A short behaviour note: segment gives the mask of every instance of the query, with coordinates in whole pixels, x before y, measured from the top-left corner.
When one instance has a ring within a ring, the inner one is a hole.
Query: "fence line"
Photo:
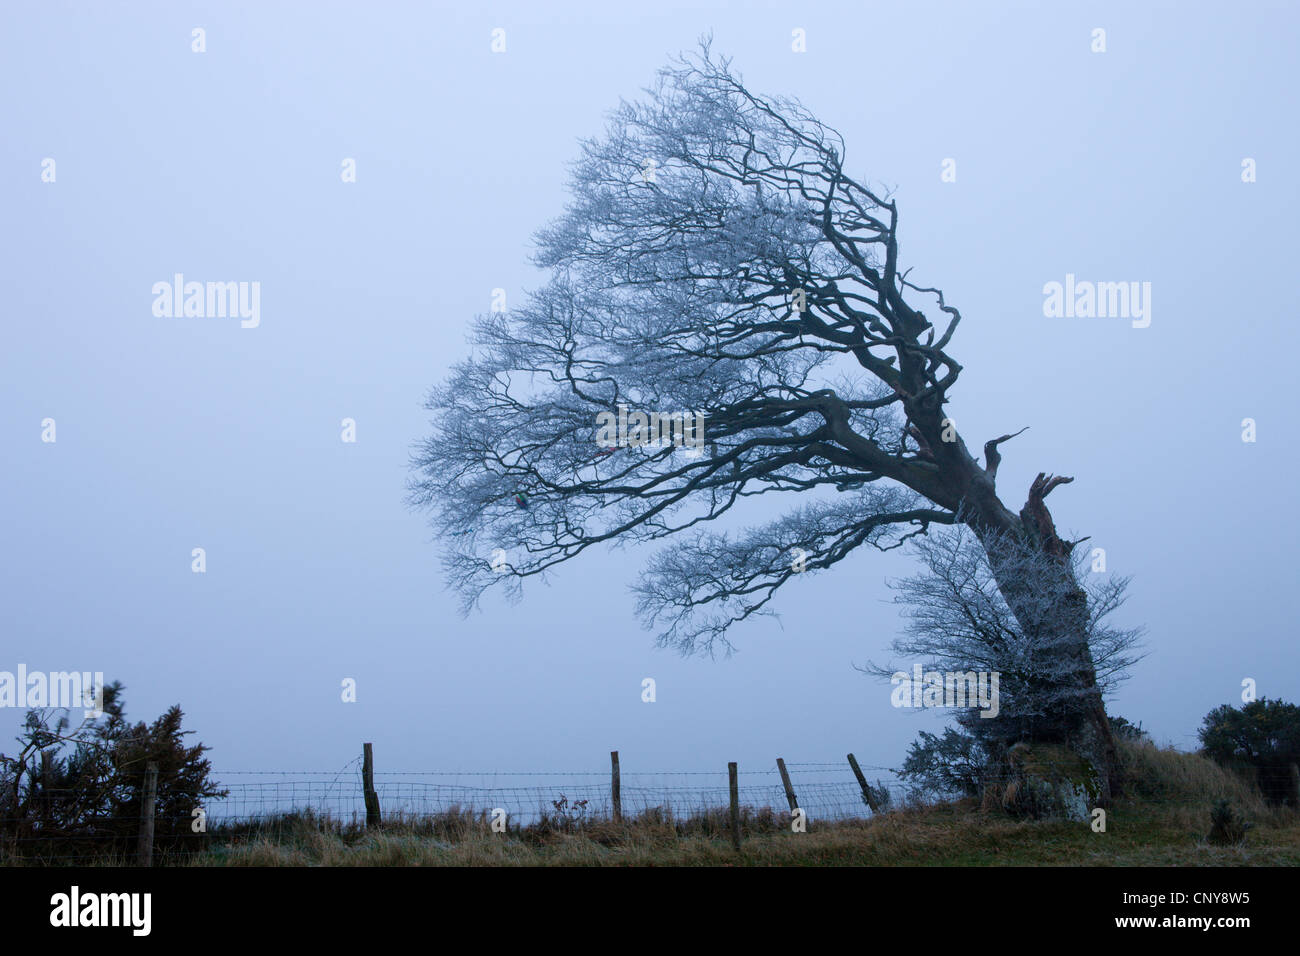
[[[393,771],[373,769],[371,780],[384,815],[428,816],[453,810],[506,810],[512,823],[531,824],[563,798],[569,807],[583,800],[586,814],[614,816],[615,807],[611,771]],[[226,771],[212,775],[229,796],[207,802],[208,820],[218,825],[259,820],[308,810],[345,819],[366,816],[365,788],[359,776],[348,782],[332,780],[333,772]],[[727,769],[666,771],[629,769],[625,762],[618,770],[618,810],[629,819],[656,807],[679,816],[727,806],[729,799]],[[801,808],[811,820],[838,820],[872,815],[848,764],[789,764],[785,765],[794,778]],[[740,802],[749,807],[783,807],[788,799],[777,767],[737,771]],[[887,768],[872,767],[889,774],[888,789],[901,793],[901,785]],[[267,777],[272,779],[243,781],[232,777]]]
[[[742,768],[733,762],[713,770],[627,770],[614,750],[607,771],[377,770],[372,745],[365,743],[362,755],[333,771],[217,771],[211,775],[216,788],[226,793],[183,815],[160,794],[156,813],[154,787],[158,774],[152,762],[139,795],[138,821],[101,814],[87,821],[69,815],[77,805],[77,792],[43,788],[21,817],[9,817],[0,805],[0,861],[51,863],[99,862],[107,858],[149,866],[154,860],[155,832],[168,852],[209,846],[209,834],[239,842],[299,817],[357,832],[388,821],[443,826],[448,819],[484,821],[489,815],[503,817],[511,830],[536,824],[582,826],[589,821],[632,821],[650,814],[655,821],[712,821],[710,832],[726,834],[737,847],[753,819],[779,827],[800,816],[799,824],[864,819],[904,803],[911,795],[891,769],[861,764],[849,753],[845,762],[787,762],[778,756],[770,767]],[[1264,771],[1257,772],[1257,784],[1287,787],[1293,805],[1300,796],[1300,769],[1293,765],[1265,781]],[[202,826],[192,826],[191,814],[202,819]],[[16,790],[9,795],[18,810]]]

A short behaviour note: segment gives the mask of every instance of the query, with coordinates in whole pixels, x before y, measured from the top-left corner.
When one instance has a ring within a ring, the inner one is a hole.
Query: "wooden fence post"
[[[798,808],[798,802],[783,758],[777,757],[777,764],[789,805],[790,810],[793,812]]]
[[[151,867],[154,836],[154,825],[157,788],[158,764],[152,761],[147,763],[142,794],[141,819],[137,851],[137,863],[143,867]]]
[[[730,812],[731,834],[734,849],[739,851],[741,843],[738,786],[738,771],[736,762],[728,762],[730,801]]]
[[[380,806],[373,780],[373,757],[372,744],[367,742],[363,744],[363,766],[362,770],[363,782],[363,793],[366,810],[366,827],[379,827],[381,820]]]
[[[611,792],[614,823],[622,822],[621,789],[619,758],[618,751],[611,751],[612,776],[611,781]]]
[[[848,761],[856,777],[862,792],[864,798],[873,813],[880,813],[879,808],[869,785],[866,780],[854,755],[850,752],[847,756]]]

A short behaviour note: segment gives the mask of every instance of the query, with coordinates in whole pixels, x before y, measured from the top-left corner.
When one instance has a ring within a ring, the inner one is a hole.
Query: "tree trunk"
[[[1051,715],[1051,719],[1021,732],[1027,740],[1004,740],[1006,748],[1020,742],[1063,744],[1088,763],[1095,773],[1097,799],[1104,806],[1120,789],[1117,747],[1097,684],[1095,666],[1088,643],[1089,617],[1086,594],[1076,579],[1070,557],[1073,545],[1060,540],[1043,499],[1055,487],[1071,479],[1039,475],[1030,489],[1028,501],[1018,517],[1010,513],[992,493],[967,497],[972,507],[967,522],[985,546],[998,587],[1025,633],[1035,639],[1054,675],[1053,684],[1061,690],[1065,705]]]

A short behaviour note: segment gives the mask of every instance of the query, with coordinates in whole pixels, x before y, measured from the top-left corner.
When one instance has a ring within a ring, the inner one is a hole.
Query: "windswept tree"
[[[729,627],[765,609],[775,592],[799,573],[827,570],[861,547],[889,550],[937,525],[966,524],[982,542],[1013,539],[1044,558],[1027,577],[1024,563],[988,549],[998,588],[1025,633],[1056,648],[1082,704],[1069,715],[1068,744],[1095,767],[1107,796],[1117,760],[1088,642],[1090,611],[1070,560],[1073,544],[1058,535],[1045,498],[1071,478],[1038,475],[1018,512],[1001,501],[996,482],[1004,435],[984,442],[982,460],[970,450],[944,409],[963,369],[949,349],[962,317],[939,290],[911,280],[899,260],[898,207],[889,194],[850,173],[842,138],[790,98],[756,96],[706,42],[699,53],[671,63],[641,101],[619,105],[603,136],[583,142],[566,213],[538,234],[537,264],[551,276],[520,308],[476,320],[473,351],[429,397],[434,430],[414,454],[411,496],[451,544],[444,564],[467,609],[493,584],[517,595],[520,583],[605,542],[672,541],[650,561],[638,587],[640,612],[662,644],[687,652],[727,649]],[[707,451],[641,441],[649,430],[641,419],[625,444],[598,446],[599,415],[638,413],[706,414]],[[795,495],[783,518],[734,534],[708,529],[747,497]]]

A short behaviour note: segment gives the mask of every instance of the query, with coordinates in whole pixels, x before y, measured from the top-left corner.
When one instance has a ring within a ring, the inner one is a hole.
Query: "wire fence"
[[[0,865],[123,865],[182,862],[196,853],[266,838],[274,841],[305,827],[356,835],[377,824],[413,828],[416,834],[444,836],[481,828],[492,818],[503,820],[509,832],[582,828],[611,821],[671,823],[678,833],[714,836],[791,828],[791,806],[799,807],[808,826],[869,818],[879,812],[962,795],[931,790],[923,796],[888,768],[844,763],[786,763],[784,776],[778,766],[736,771],[737,827],[729,821],[732,799],[730,770],[660,771],[609,769],[601,771],[375,771],[363,756],[334,771],[217,771],[210,778],[222,795],[199,803],[166,787],[154,792],[158,771],[150,764],[151,784],[116,778],[107,782],[107,805],[103,793],[41,787],[19,807],[15,792],[0,793]],[[1268,806],[1300,808],[1300,767],[1258,769],[1242,775],[1208,771],[1206,764],[1197,775],[1180,765],[1134,769],[1127,786],[1166,805],[1196,805],[1219,832],[1235,839],[1253,824],[1227,806],[1229,802],[1258,816]],[[1025,806],[1026,778],[1012,773],[980,777],[966,789],[991,807]]]
[[[425,817],[456,810],[475,812],[504,810],[512,824],[529,825],[555,810],[555,802],[563,800],[569,809],[582,800],[582,812],[593,817],[613,816],[612,775],[608,772],[415,771],[411,772],[373,772],[374,788],[384,816]],[[307,810],[345,820],[366,818],[363,784],[358,770],[350,772],[228,772],[215,775],[229,796],[208,801],[208,823],[216,825],[254,821]],[[729,806],[729,773],[722,771],[620,771],[620,810],[623,817],[634,817],[652,810],[666,811],[679,818]],[[848,765],[788,763],[788,769],[798,805],[810,821],[864,818],[872,815],[858,781]],[[746,807],[788,809],[787,799],[778,768],[738,772],[739,802]],[[902,796],[902,787],[890,769],[878,767],[862,767],[892,795]]]
[[[370,824],[367,789],[377,798],[377,814],[385,823],[437,829],[449,820],[501,818],[511,831],[543,824],[572,827],[616,818],[632,822],[650,813],[657,820],[724,822],[730,801],[729,770],[669,771],[619,771],[617,814],[612,771],[373,771],[367,775],[360,757],[335,771],[214,771],[209,779],[223,795],[178,808],[160,797],[149,816],[147,841],[155,862],[181,861],[187,854],[229,841],[238,843],[300,824],[356,832]],[[144,850],[143,795],[127,786],[110,813],[80,814],[82,792],[44,787],[22,816],[7,815],[0,807],[0,864],[73,865],[132,865],[141,861]],[[791,763],[786,767],[806,822],[867,818],[872,814],[860,782],[847,764]],[[737,772],[737,796],[745,818],[788,827],[788,799],[779,769],[775,767]],[[887,768],[867,767],[876,781],[869,785],[879,808],[900,785]]]

